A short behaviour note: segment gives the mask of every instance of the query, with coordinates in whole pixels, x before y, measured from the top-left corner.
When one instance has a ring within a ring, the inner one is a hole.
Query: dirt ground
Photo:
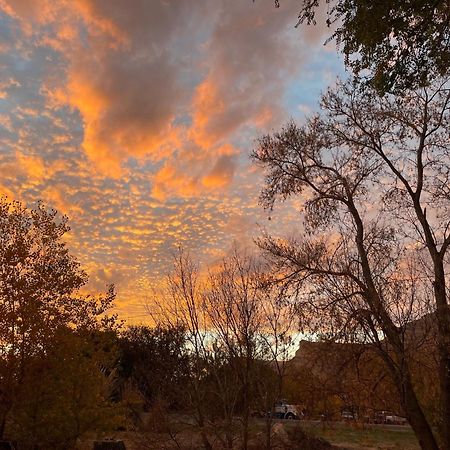
[[[201,449],[203,446],[200,434],[194,430],[185,429],[174,432],[159,433],[151,432],[116,432],[102,437],[118,440],[122,440],[125,444],[127,450],[188,450]],[[287,427],[281,423],[276,423],[273,429],[272,446],[273,450],[336,450],[343,447],[337,447],[330,444],[320,437],[311,437],[307,435],[298,427]],[[265,448],[265,434],[263,430],[253,429],[251,434],[251,438],[249,444],[249,450],[255,450]],[[214,430],[209,430],[208,434],[208,438],[214,450],[221,450],[226,448],[220,437],[215,435]],[[79,443],[78,450],[92,450],[94,445],[94,440],[99,440],[100,436],[88,436]],[[241,447],[239,440],[235,439],[233,448],[237,449]]]
[[[273,433],[273,450],[362,450],[419,450],[418,444],[410,427],[404,427],[370,426],[352,423],[334,423],[281,421],[274,424]],[[157,432],[129,432],[119,431],[102,436],[87,435],[79,444],[78,450],[92,450],[94,440],[101,438],[111,438],[124,441],[127,450],[191,450],[203,448],[201,436],[191,424],[178,425],[176,429],[163,427]],[[249,448],[255,450],[265,448],[264,421],[255,421],[251,428],[251,438]],[[208,438],[215,450],[221,450],[226,448],[217,430],[212,427],[208,430]],[[239,442],[236,438],[234,444],[235,449],[241,447]]]

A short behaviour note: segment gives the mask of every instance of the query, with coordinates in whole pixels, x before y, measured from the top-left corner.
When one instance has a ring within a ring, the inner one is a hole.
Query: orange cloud
[[[80,112],[84,125],[83,149],[101,173],[116,178],[122,175],[122,165],[130,156],[135,157],[150,155],[155,160],[159,160],[172,152],[174,148],[180,146],[180,129],[172,125],[174,117],[169,111],[152,104],[152,98],[144,99],[140,92],[140,85],[135,86],[128,84],[128,91],[121,91],[122,81],[107,73],[108,67],[94,67],[96,61],[83,56],[78,64],[69,71],[67,87],[63,90],[57,90],[53,92],[53,101],[60,104],[66,103]],[[91,71],[97,69],[100,73],[95,76],[91,76]]]
[[[147,157],[158,162],[173,158],[174,153],[191,158],[187,143],[180,140],[182,135],[205,152],[196,154],[200,184],[207,187],[226,185],[232,177],[219,167],[205,175],[201,174],[205,160],[218,156],[217,149],[244,125],[269,126],[280,112],[274,102],[281,88],[277,84],[288,59],[274,38],[287,21],[288,14],[275,13],[272,5],[259,10],[240,5],[225,8],[202,50],[207,59],[207,74],[196,86],[190,86],[193,96],[181,84],[183,70],[191,70],[184,55],[176,53],[170,43],[178,35],[192,36],[192,20],[197,20],[201,29],[200,13],[205,13],[206,3],[200,2],[194,6],[189,2],[138,2],[131,7],[122,1],[104,3],[93,0],[79,0],[55,2],[48,0],[0,0],[0,7],[9,15],[18,19],[26,29],[42,26],[38,45],[47,45],[60,52],[67,61],[66,76],[58,80],[49,80],[45,90],[52,108],[68,105],[81,114],[84,130],[82,148],[98,170],[107,176],[117,178],[123,175],[122,168],[129,158]],[[178,120],[187,115],[191,120],[191,124]],[[196,184],[191,180],[177,185],[191,186]],[[265,79],[267,75],[276,82],[271,86]],[[193,190],[187,187],[177,191]]]
[[[192,115],[193,121],[192,127],[190,131],[190,138],[198,145],[203,148],[208,148],[217,143],[222,134],[219,129],[214,129],[212,125],[212,119],[217,115],[225,112],[225,101],[220,95],[219,91],[215,83],[211,78],[206,78],[196,89],[193,99],[192,105],[193,111]]]
[[[0,197],[6,196],[8,199],[12,200],[16,199],[16,197],[14,193],[10,189],[5,186],[1,184],[0,185]]]
[[[5,21],[5,26],[11,26],[13,39],[4,47],[15,55],[5,80],[16,80],[22,85],[0,84],[0,96],[6,96],[13,109],[0,117],[1,143],[0,162],[4,175],[0,191],[33,204],[39,199],[69,215],[72,231],[68,236],[71,248],[92,275],[92,286],[101,290],[110,281],[118,283],[121,311],[132,311],[143,300],[153,279],[162,277],[170,268],[170,252],[181,241],[206,263],[219,258],[234,240],[251,242],[256,223],[261,217],[255,190],[257,175],[244,161],[252,139],[262,131],[277,126],[282,116],[284,84],[289,78],[293,62],[297,65],[301,53],[292,47],[283,30],[291,30],[297,8],[295,0],[292,9],[274,9],[273,4],[199,0],[154,1],[98,0],[0,0],[0,8],[13,19]],[[28,73],[16,69],[15,58],[23,60]],[[285,214],[280,221],[272,220],[280,229],[286,221]]]
[[[8,97],[8,89],[12,87],[19,87],[20,83],[16,80],[12,78],[8,78],[10,79],[0,81],[0,99],[4,99]]]
[[[128,32],[119,26],[112,20],[106,17],[97,7],[97,2],[90,0],[75,0],[73,3],[73,7],[79,14],[87,25],[91,34],[95,36],[99,36],[103,38],[105,35],[109,37],[108,45],[112,48],[117,48],[121,46],[125,46],[129,44]],[[59,29],[60,35],[64,36],[65,27]]]
[[[83,210],[80,206],[73,203],[69,200],[68,191],[66,187],[60,184],[49,187],[42,191],[42,198],[46,203],[46,204],[50,205],[59,211],[60,213],[68,215],[69,217],[73,217],[84,214]]]
[[[17,153],[16,158],[20,168],[24,171],[29,179],[36,181],[40,181],[44,179],[47,175],[45,164],[42,158],[32,155],[26,155],[22,153]]]
[[[222,188],[230,184],[233,178],[236,165],[233,154],[222,154],[216,161],[214,165],[210,171],[203,177],[201,181],[204,186],[211,189],[218,188]]]
[[[169,61],[168,55],[161,54],[152,47],[142,43],[133,33],[139,34],[140,30],[128,27],[122,8],[128,8],[125,4],[117,3],[106,9],[100,4],[91,0],[78,0],[56,3],[49,0],[0,0],[0,8],[9,15],[19,20],[24,30],[30,31],[37,24],[44,26],[38,45],[47,45],[62,53],[68,62],[66,79],[61,78],[58,85],[49,81],[43,93],[47,93],[52,108],[68,105],[80,113],[84,126],[83,149],[100,172],[112,177],[119,177],[122,173],[122,165],[130,157],[139,157],[153,154],[155,161],[170,153],[179,143],[178,130],[173,125],[177,103],[182,96],[176,85],[176,72]],[[149,38],[153,30],[144,20],[139,26],[148,28]],[[141,53],[140,58],[129,59],[129,52]],[[164,33],[158,39],[165,39]],[[83,28],[87,35],[82,34]]]
[[[153,179],[152,196],[157,199],[163,201],[168,197],[175,194],[181,197],[190,197],[194,195],[198,192],[198,185],[196,180],[178,171],[177,168],[166,163],[156,174]]]
[[[92,35],[106,35],[112,39],[111,46],[114,42],[122,44],[126,43],[126,34],[115,25],[114,22],[103,16],[98,12],[95,6],[95,1],[89,0],[65,0],[56,2],[51,0],[0,0],[0,9],[10,16],[20,21],[23,31],[30,36],[33,33],[35,25],[52,25],[55,36],[60,41],[70,41],[75,38],[79,37],[74,26],[74,20],[82,20]],[[47,42],[53,42],[59,50],[62,48],[56,39],[51,39]]]

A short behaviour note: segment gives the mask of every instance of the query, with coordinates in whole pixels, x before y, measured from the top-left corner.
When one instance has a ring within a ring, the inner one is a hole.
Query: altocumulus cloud
[[[160,0],[0,0],[0,64],[5,75],[0,85],[0,167],[5,175],[0,182],[1,192],[29,202],[42,198],[71,216],[73,229],[71,244],[92,273],[96,286],[111,280],[113,273],[118,278],[121,307],[133,312],[131,300],[140,297],[149,277],[162,275],[167,268],[170,249],[176,242],[184,242],[207,260],[224,252],[234,238],[250,239],[255,230],[251,227],[263,217],[257,206],[258,173],[249,169],[248,153],[256,136],[279,125],[298,110],[291,111],[287,99],[292,82],[302,83],[302,72],[311,60],[312,48],[320,57],[314,61],[319,66],[332,55],[321,49],[323,30],[297,30],[293,28],[298,7],[297,0],[286,1],[276,10],[271,0]]]

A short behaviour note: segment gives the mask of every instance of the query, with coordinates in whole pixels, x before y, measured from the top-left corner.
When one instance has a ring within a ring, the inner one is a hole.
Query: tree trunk
[[[249,415],[248,388],[247,386],[245,387],[244,400],[243,425],[243,437],[242,448],[243,450],[247,450],[248,446],[249,434]]]
[[[3,414],[1,419],[0,422],[0,439],[4,437],[4,434],[6,422],[6,414]]]
[[[436,300],[436,313],[438,333],[439,377],[441,396],[441,421],[439,425],[439,429],[442,440],[443,448],[450,449],[450,310],[447,302],[444,267],[440,259],[435,262],[435,273],[434,292]]]
[[[407,414],[411,426],[418,440],[422,450],[439,450],[439,447],[433,433],[430,425],[425,416],[419,403],[411,382],[409,374],[407,374],[403,379],[403,396],[404,408]]]
[[[266,419],[266,450],[270,450],[272,447],[272,426],[273,418],[272,420],[273,413],[273,409],[272,407],[269,414],[268,412],[268,415]]]
[[[211,443],[210,443],[207,435],[205,430],[204,423],[203,415],[200,413],[198,423],[200,428],[200,432],[203,444],[204,449],[207,450],[213,450]]]
[[[437,337],[439,365],[440,403],[440,415],[439,432],[444,449],[450,449],[450,308],[447,299],[445,271],[443,262],[446,250],[444,245],[438,250],[433,232],[426,216],[426,210],[422,210],[420,203],[420,194],[412,197],[416,214],[423,229],[427,247],[433,263],[434,275],[434,281],[433,286],[436,305]]]
[[[430,424],[424,414],[413,387],[411,375],[408,365],[405,360],[406,355],[404,347],[399,335],[398,330],[385,308],[374,283],[370,264],[364,244],[364,228],[363,223],[355,206],[352,200],[349,209],[353,216],[357,229],[356,243],[361,260],[361,264],[364,278],[368,288],[368,296],[366,296],[366,300],[371,310],[375,312],[377,316],[388,341],[397,357],[403,364],[399,364],[397,370],[393,369],[393,374],[403,402],[405,410],[412,428],[423,450],[440,450],[432,431]],[[445,447],[445,449],[450,449],[450,447]]]
[[[394,363],[387,353],[381,354],[394,379],[395,384],[399,392],[403,408],[422,450],[439,450],[439,446],[433,433],[431,425],[425,415],[413,385],[411,373],[406,357],[405,350],[398,335],[396,335],[393,329],[388,328],[388,340],[397,359],[398,360]],[[444,447],[445,450],[450,447]]]
[[[251,356],[251,347],[249,343],[249,339],[247,338],[245,367],[244,380],[244,401],[243,424],[243,438],[242,449],[247,450],[248,446],[249,434],[250,400],[249,398],[250,394],[249,390],[250,388],[250,380],[251,364],[252,360],[250,354]]]
[[[205,421],[203,413],[202,404],[202,400],[200,397],[198,387],[194,381],[193,387],[197,413],[198,417],[197,422],[200,429],[200,433],[203,444],[205,450],[213,450],[205,430]]]
[[[231,426],[229,426],[229,428],[226,432],[226,443],[227,449],[232,449],[233,447],[233,437],[231,431]]]
[[[443,444],[443,448],[450,448],[450,356],[447,348],[440,348],[440,360],[439,373],[441,393],[441,411],[442,419],[439,425],[439,429]],[[441,343],[439,347],[443,347]]]

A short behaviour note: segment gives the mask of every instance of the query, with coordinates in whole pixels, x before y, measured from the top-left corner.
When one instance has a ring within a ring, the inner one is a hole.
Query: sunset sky
[[[278,212],[271,221],[257,202],[262,183],[261,173],[248,158],[258,136],[277,129],[291,117],[300,122],[317,107],[319,93],[345,73],[334,44],[322,46],[330,31],[321,26],[294,28],[301,1],[284,0],[277,10],[272,0],[75,0],[0,0],[0,193],[32,205],[40,199],[70,217],[71,232],[68,238],[69,246],[91,276],[90,289],[101,292],[109,282],[117,285],[119,313],[130,321],[141,321],[149,286],[169,272],[173,248],[181,243],[205,265],[213,263],[226,253],[235,241],[248,246],[264,226],[285,234],[296,228],[296,213],[292,208]]]

